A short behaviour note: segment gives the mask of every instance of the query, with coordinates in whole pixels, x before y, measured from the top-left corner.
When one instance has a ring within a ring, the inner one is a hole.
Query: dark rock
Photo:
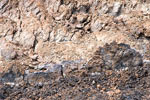
[[[13,66],[9,68],[7,72],[3,73],[0,75],[1,77],[1,81],[4,83],[11,82],[15,82],[16,79],[22,76],[23,76],[23,74],[20,70],[19,67],[18,69],[16,65],[11,65]]]
[[[131,49],[129,45],[125,44],[118,44],[115,42],[114,42],[110,44],[106,44],[103,49],[101,46],[96,52],[94,57],[89,61],[89,66],[96,66],[112,69],[118,69],[116,70],[127,68],[139,66],[142,66],[143,62],[142,57],[140,53],[135,51],[134,49]]]
[[[141,67],[139,66],[135,67],[131,67],[131,69],[129,70],[123,71],[119,73],[113,70],[109,71],[110,70],[102,70],[97,68],[97,66],[95,72],[101,72],[98,74],[92,75],[91,70],[93,69],[87,69],[79,70],[71,72],[64,77],[60,77],[55,73],[48,73],[42,72],[36,73],[32,73],[26,76],[23,81],[25,81],[21,84],[17,86],[12,87],[6,84],[2,85],[4,86],[0,88],[0,94],[2,94],[2,98],[6,99],[15,98],[20,99],[18,98],[35,99],[39,99],[39,98],[51,100],[68,99],[91,99],[98,100],[100,99],[105,100],[109,100],[110,97],[114,99],[115,100],[135,100],[133,99],[139,100],[137,99],[142,100],[145,95],[147,99],[150,92],[148,92],[150,87],[149,78],[150,69],[147,64],[146,66]],[[71,61],[65,61],[61,63],[65,65],[69,65],[73,62]]]
[[[87,5],[81,5],[78,10],[79,12],[88,13],[89,9],[90,9],[90,5],[86,4]]]
[[[6,97],[2,94],[0,92],[0,100],[4,100]]]
[[[28,75],[25,76],[24,80],[29,84],[33,86],[43,86],[43,85],[48,83],[46,82],[50,83],[52,81],[50,80],[54,78],[54,75],[49,74],[44,72],[35,72],[37,73],[32,73]]]
[[[2,81],[7,82],[11,82],[15,81],[16,75],[13,71],[9,71],[11,72],[5,73],[2,77]]]

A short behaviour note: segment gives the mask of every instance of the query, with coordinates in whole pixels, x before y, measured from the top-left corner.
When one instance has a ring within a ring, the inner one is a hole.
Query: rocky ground
[[[150,100],[150,25],[150,2],[147,0],[75,0],[0,0],[0,99],[13,100]]]

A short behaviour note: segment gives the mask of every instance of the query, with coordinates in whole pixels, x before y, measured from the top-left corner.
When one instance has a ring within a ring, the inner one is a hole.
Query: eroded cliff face
[[[94,64],[98,63],[98,67],[101,63],[106,67],[119,66],[123,66],[120,64],[124,64],[128,66],[134,64],[138,67],[141,63],[149,63],[150,57],[150,15],[150,2],[147,0],[82,0],[0,0],[0,73],[8,72],[12,66],[17,65],[23,76],[27,70],[30,72],[34,72],[38,70],[37,66],[52,66],[47,64],[51,63],[56,64],[60,64],[64,61],[79,61],[80,67],[88,64],[88,66],[95,66]],[[129,45],[129,48],[122,52],[127,52],[127,58],[126,54],[122,61],[120,57],[125,53],[123,53],[115,50],[116,45],[122,43],[121,44]],[[104,45],[104,52],[102,52],[100,57],[94,54],[99,50],[99,46],[103,48]],[[135,52],[138,52],[136,59],[129,61],[125,59],[131,58],[135,56]],[[112,45],[109,47],[112,51],[107,50],[106,44]],[[114,54],[112,52],[116,52],[116,57],[112,56]],[[132,50],[127,51],[130,47]],[[117,44],[111,44],[115,42]]]
[[[23,49],[28,52],[25,55],[29,56],[31,52],[30,51],[38,56],[38,61],[43,62],[49,62],[51,61],[56,62],[64,60],[75,59],[88,59],[94,51],[94,49],[107,43],[111,43],[113,41],[120,43],[125,43],[136,49],[142,53],[146,57],[150,54],[146,53],[149,52],[149,31],[149,14],[150,12],[149,7],[149,3],[136,0],[132,1],[115,1],[111,0],[107,1],[103,0],[104,1],[95,0],[97,1],[89,0],[80,1],[70,0],[23,0],[0,0],[0,41],[4,41],[0,43],[2,48],[4,44],[10,43],[9,44],[14,46],[24,53]],[[17,50],[14,51],[20,56],[17,52]],[[1,53],[1,56],[5,58]],[[3,52],[3,49],[0,51]]]

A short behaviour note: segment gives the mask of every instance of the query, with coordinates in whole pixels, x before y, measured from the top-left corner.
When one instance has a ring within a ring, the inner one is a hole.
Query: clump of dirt
[[[1,77],[0,92],[0,99],[15,100],[21,99],[22,100],[67,100],[65,99],[74,100],[129,100],[149,100],[150,98],[149,93],[150,95],[150,64],[144,62],[140,53],[133,49],[131,49],[129,45],[125,44],[118,44],[114,42],[113,43],[107,44],[103,47],[100,47],[95,53],[91,59],[79,69],[75,69],[66,73],[66,77],[56,72],[46,72],[41,70],[40,72],[27,73],[27,71],[24,75],[14,72],[17,70],[11,70],[11,73],[5,73],[1,74],[10,77],[13,73],[17,73],[13,75],[17,77],[8,84],[8,81],[4,80],[7,77]],[[105,66],[109,66],[108,68]]]

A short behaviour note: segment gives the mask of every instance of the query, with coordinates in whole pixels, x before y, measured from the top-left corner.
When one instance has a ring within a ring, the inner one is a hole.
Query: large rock
[[[131,49],[129,45],[125,44],[118,44],[115,42],[111,42],[113,43],[107,44],[103,47],[105,48],[99,47],[99,48],[95,53],[95,54],[92,59],[88,62],[89,66],[94,68],[95,67],[100,67],[104,68],[120,70],[121,69],[125,69],[130,67],[134,67],[141,66],[143,65],[143,61],[142,56],[139,52],[137,52],[133,49]]]

